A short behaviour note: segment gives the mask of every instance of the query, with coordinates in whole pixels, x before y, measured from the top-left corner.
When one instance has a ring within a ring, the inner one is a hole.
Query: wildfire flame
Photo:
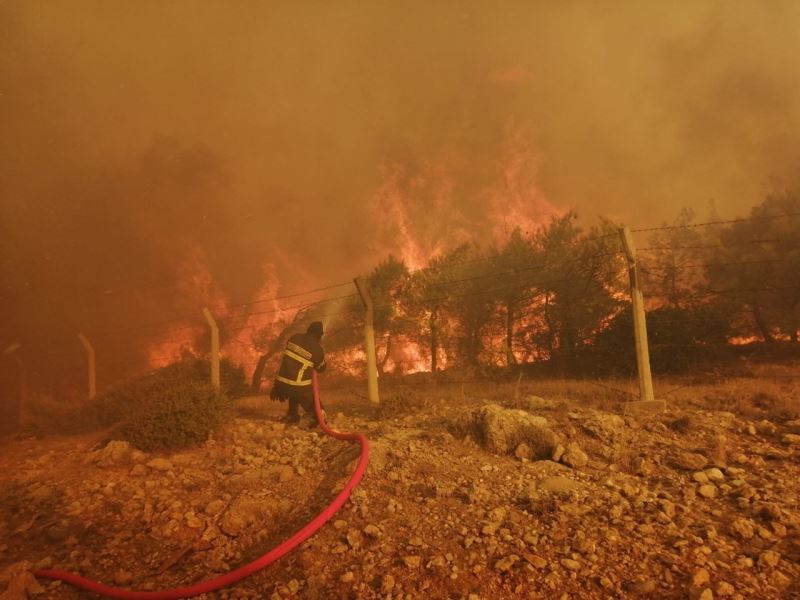
[[[423,268],[429,259],[443,252],[448,241],[442,234],[445,228],[453,240],[465,239],[464,231],[459,229],[459,224],[465,221],[452,199],[452,182],[442,169],[431,169],[423,175],[409,176],[403,167],[395,163],[383,169],[383,182],[372,197],[370,214],[380,246],[375,249],[378,255],[397,254],[411,270]]]
[[[426,372],[430,371],[430,358],[424,357],[419,345],[413,341],[402,339],[394,342],[390,355],[384,366],[384,371],[399,374],[410,374],[420,372]],[[440,360],[445,358],[440,356]]]
[[[447,166],[459,163],[452,156],[424,165],[415,174],[396,162],[385,166],[382,173],[383,180],[371,198],[369,217],[375,229],[375,256],[384,256],[390,253],[401,258],[411,270],[421,269],[434,257],[457,244],[474,239],[468,232],[483,231],[487,241],[503,242],[515,227],[532,233],[553,216],[561,214],[548,200],[537,183],[538,158],[521,130],[512,124],[507,129],[504,150],[496,165],[496,183],[477,192],[477,200],[489,209],[482,226],[470,223],[454,190],[453,170]],[[276,248],[272,261],[263,267],[263,283],[250,302],[238,306],[225,297],[214,284],[204,253],[198,247],[187,256],[181,269],[179,295],[193,299],[195,306],[207,306],[221,326],[223,334],[222,355],[247,368],[254,367],[271,341],[276,339],[300,309],[277,299],[283,287],[279,274],[281,262],[292,265],[293,287],[315,279]],[[206,356],[209,349],[198,347],[198,341],[206,339],[207,327],[199,317],[174,326],[150,346],[148,356],[150,366],[163,366],[183,355]],[[424,348],[411,340],[395,339],[384,365],[385,372],[410,373],[430,370],[431,361]],[[364,357],[361,349],[340,353],[335,362],[347,373],[363,372]],[[490,362],[501,363],[507,355],[504,336],[498,334],[485,351],[493,356]],[[342,303],[334,301],[327,305],[321,319],[326,330],[330,328]],[[515,347],[511,351],[518,361],[529,360],[529,350]],[[436,364],[445,369],[448,365],[447,350],[441,347]],[[530,316],[518,322],[524,327],[535,327],[538,317]],[[321,300],[322,296],[310,296],[304,299],[309,304]]]
[[[564,211],[554,207],[537,184],[538,166],[539,159],[522,131],[512,126],[507,129],[504,156],[498,163],[499,180],[496,185],[485,190],[483,194],[491,208],[489,216],[493,224],[492,229],[494,240],[500,242],[507,239],[513,229],[518,228],[530,234],[540,228],[551,217],[564,215]]]

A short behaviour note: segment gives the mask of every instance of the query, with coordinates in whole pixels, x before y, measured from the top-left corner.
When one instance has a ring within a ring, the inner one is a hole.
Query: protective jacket
[[[276,379],[274,391],[276,395],[282,398],[289,398],[299,396],[312,395],[312,389],[311,368],[322,373],[326,367],[324,351],[316,337],[307,333],[299,333],[290,337],[283,355]]]

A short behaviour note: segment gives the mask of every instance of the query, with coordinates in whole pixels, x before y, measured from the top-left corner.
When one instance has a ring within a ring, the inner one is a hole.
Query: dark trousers
[[[290,421],[299,421],[299,406],[302,406],[306,414],[310,415],[315,422],[317,420],[316,415],[313,398],[303,395],[301,396],[293,396],[288,399],[289,406],[288,408],[287,419]]]
[[[313,396],[313,389],[309,386],[290,386],[283,382],[276,381],[270,393],[270,397],[274,400],[287,400],[288,404],[287,421],[296,423],[300,420],[299,413],[299,407],[302,406],[306,414],[312,417],[312,421],[317,422]]]

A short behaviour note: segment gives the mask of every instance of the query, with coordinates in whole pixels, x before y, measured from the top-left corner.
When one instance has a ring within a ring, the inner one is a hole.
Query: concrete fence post
[[[620,229],[623,248],[628,262],[630,291],[632,303],[636,357],[640,394],[640,401],[650,404],[655,402],[650,364],[648,340],[643,296],[639,283],[636,253],[634,242],[629,228],[625,226]]]
[[[356,277],[354,282],[365,308],[365,345],[367,365],[368,394],[370,402],[376,405],[380,403],[378,387],[376,349],[374,331],[374,308],[373,301],[370,295],[367,283],[362,277]]]
[[[95,352],[93,346],[83,333],[78,333],[78,338],[86,351],[88,364],[88,396],[90,400],[96,396],[96,371]]]
[[[214,388],[220,390],[220,374],[219,329],[216,322],[208,308],[204,307],[203,312],[210,328],[211,336],[211,351],[210,355],[211,371],[211,383]]]

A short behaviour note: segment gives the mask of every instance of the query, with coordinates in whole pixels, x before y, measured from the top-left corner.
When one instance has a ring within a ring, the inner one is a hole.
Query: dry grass
[[[381,405],[378,411],[373,410],[367,399],[365,382],[354,381],[344,388],[328,389],[323,378],[321,391],[324,403],[334,410],[382,419],[413,415],[428,409],[459,410],[491,401],[507,407],[526,408],[525,398],[530,395],[561,402],[567,407],[587,407],[622,414],[624,403],[638,398],[638,385],[635,379],[617,379],[597,380],[560,378],[556,379],[527,379],[504,381],[477,380],[466,382],[432,383],[416,383],[409,379],[402,382],[381,382]],[[656,397],[666,399],[668,411],[695,410],[727,411],[752,420],[767,419],[781,421],[800,417],[800,378],[794,379],[787,376],[800,370],[782,365],[759,365],[751,369],[753,377],[725,378],[712,373],[688,379],[665,378],[654,381]],[[60,402],[44,397],[33,397],[29,405],[27,423],[29,429],[45,434],[63,430],[76,413],[78,403]],[[235,400],[236,411],[240,416],[261,419],[278,417],[287,409],[284,404],[271,401],[266,394],[242,397]],[[691,421],[677,417],[669,426],[679,434],[691,429]]]
[[[382,406],[378,414],[384,417],[391,417],[414,413],[425,407],[434,409],[438,404],[463,407],[491,402],[508,407],[526,408],[525,398],[530,395],[563,402],[568,407],[586,407],[621,414],[625,403],[639,398],[638,382],[634,379],[613,379],[599,380],[577,379],[525,379],[517,381],[497,381],[477,380],[465,382],[409,384],[383,383],[381,389]],[[768,371],[769,375],[756,378],[725,378],[711,375],[690,379],[663,378],[654,380],[655,398],[665,400],[669,413],[684,409],[697,410],[727,411],[747,418],[783,420],[800,416],[800,378],[794,379],[783,376],[770,379],[770,375],[778,375]],[[354,383],[351,390],[326,390],[323,381],[322,392],[326,403],[331,403],[341,410],[361,411],[370,403],[355,391],[364,392],[362,383]],[[679,432],[691,427],[691,423],[676,422],[672,427]]]
[[[237,415],[244,417],[248,417],[258,419],[262,419],[270,417],[274,415],[278,412],[277,404],[282,404],[270,400],[268,396],[264,395],[248,396],[239,398],[234,401],[234,407]]]
[[[430,402],[423,391],[409,387],[402,387],[388,392],[382,395],[378,416],[381,418],[389,418],[415,412],[425,408]]]
[[[712,383],[705,383],[689,385],[667,395],[667,404],[670,409],[677,407],[703,410],[724,411],[751,419],[761,419],[784,420],[794,418],[800,415],[800,380],[784,379],[773,379],[731,378]]]

